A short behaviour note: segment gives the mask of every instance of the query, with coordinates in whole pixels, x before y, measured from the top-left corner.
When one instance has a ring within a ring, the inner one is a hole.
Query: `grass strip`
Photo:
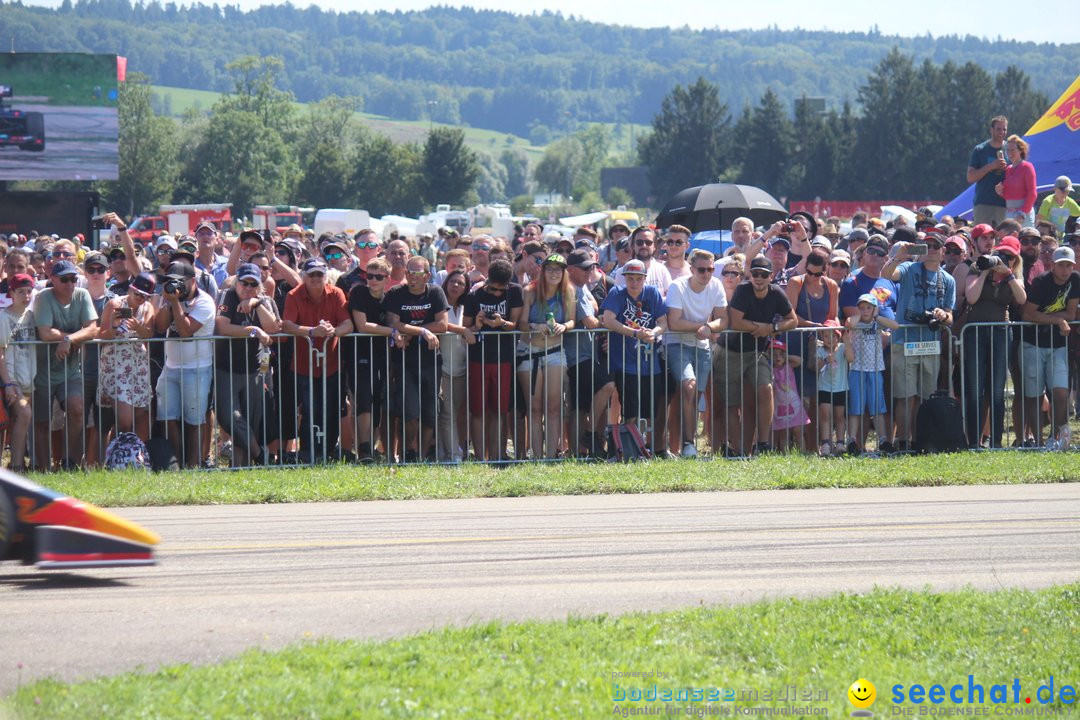
[[[727,707],[738,716],[738,708],[800,706],[825,708],[833,718],[850,714],[846,691],[857,678],[868,678],[877,688],[876,716],[893,716],[893,685],[964,685],[964,705],[969,674],[989,695],[993,684],[1009,685],[1009,709],[1063,707],[1057,694],[1049,707],[1038,704],[1035,691],[1054,676],[1055,692],[1080,680],[1080,584],[1038,590],[940,592],[877,589],[867,594],[843,594],[815,599],[786,599],[739,606],[573,619],[563,622],[490,623],[463,628],[450,628],[383,642],[321,640],[276,652],[251,651],[225,663],[200,667],[180,665],[145,674],[132,673],[71,685],[45,680],[20,688],[5,704],[17,718],[500,718],[612,717],[630,709],[679,707],[678,716],[699,716],[694,709]],[[655,703],[616,701],[617,692],[646,691],[655,683],[658,688],[732,689],[736,701]],[[817,699],[793,703],[779,698],[792,687]],[[1013,678],[1021,681],[1020,705],[1011,703]],[[612,673],[651,672],[651,677],[618,678]],[[918,715],[920,706],[905,700],[903,705]],[[987,705],[989,716],[1006,707]],[[947,696],[939,708],[957,706]]]
[[[1000,452],[882,458],[848,458],[828,459],[796,455],[772,455],[748,461],[667,460],[631,465],[596,463],[517,464],[501,469],[478,464],[459,467],[430,466],[360,466],[339,464],[305,468],[168,472],[164,473],[99,471],[34,475],[36,481],[94,504],[114,507],[201,504],[246,504],[259,503],[454,498],[736,490],[881,487],[1072,482],[1080,480],[1080,464],[1072,453]]]

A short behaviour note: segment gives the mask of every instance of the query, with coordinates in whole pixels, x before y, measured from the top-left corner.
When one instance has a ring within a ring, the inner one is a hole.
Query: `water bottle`
[[[549,311],[546,315],[546,320],[547,326],[550,332],[554,334],[556,323],[554,313]]]

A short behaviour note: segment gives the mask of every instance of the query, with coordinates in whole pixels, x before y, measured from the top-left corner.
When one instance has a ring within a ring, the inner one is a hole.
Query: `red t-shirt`
[[[336,327],[349,317],[346,297],[342,290],[331,285],[326,285],[320,302],[315,302],[304,285],[300,285],[289,292],[286,297],[283,318],[302,326],[316,326],[320,320],[326,320]],[[296,339],[293,368],[297,374],[314,377],[331,376],[339,370],[338,338],[334,335],[326,338]],[[311,346],[326,354],[321,358],[316,355],[314,368],[310,368]]]

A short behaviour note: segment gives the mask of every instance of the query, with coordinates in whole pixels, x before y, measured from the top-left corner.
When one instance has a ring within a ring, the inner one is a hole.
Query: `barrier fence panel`
[[[110,443],[121,433],[135,433],[158,463],[192,467],[299,465],[340,461],[416,463],[513,462],[614,457],[619,425],[636,427],[653,457],[698,456],[746,457],[773,449],[831,454],[912,450],[919,403],[941,388],[959,399],[969,448],[1070,447],[1071,392],[1076,392],[1078,352],[1043,338],[1049,326],[1026,323],[970,323],[954,338],[950,330],[907,324],[891,330],[880,323],[838,329],[807,326],[770,338],[726,331],[703,343],[696,336],[670,332],[651,344],[623,334],[624,355],[612,356],[613,338],[606,329],[577,329],[561,334],[508,331],[440,335],[433,340],[354,334],[330,343],[278,334],[266,348],[247,338],[205,337],[95,340],[65,355],[57,343],[18,341],[8,345],[9,360],[37,364],[36,373],[19,372],[7,392],[9,462],[45,470],[104,464]]]

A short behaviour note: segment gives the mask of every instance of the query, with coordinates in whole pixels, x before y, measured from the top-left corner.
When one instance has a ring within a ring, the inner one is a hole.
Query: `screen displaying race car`
[[[7,470],[0,470],[0,560],[14,560],[43,569],[62,569],[154,565],[153,547],[161,541],[157,535],[110,512],[36,484]]]
[[[0,180],[118,180],[118,85],[117,56],[70,53],[0,53]]]

